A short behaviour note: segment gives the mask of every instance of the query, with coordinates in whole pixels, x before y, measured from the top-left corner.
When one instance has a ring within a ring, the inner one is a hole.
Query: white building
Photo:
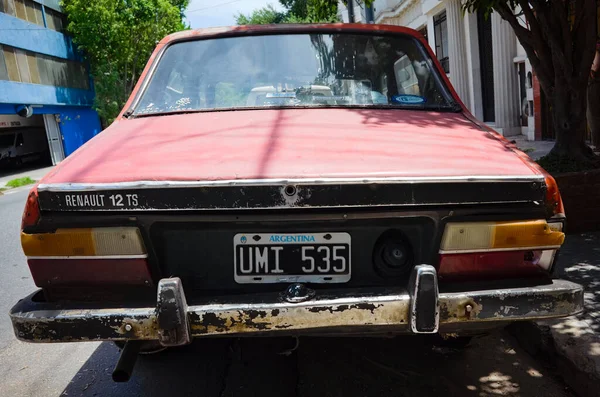
[[[542,119],[533,117],[534,101],[534,81],[530,64],[510,25],[494,12],[488,19],[481,13],[463,13],[460,0],[375,0],[373,4],[375,23],[405,26],[417,30],[423,34],[444,68],[461,99],[476,117],[484,121],[505,136],[524,135],[530,140],[542,139],[541,126],[535,126],[535,119],[540,123]],[[364,5],[354,0],[355,22],[365,22]],[[340,17],[344,22],[348,22],[348,13],[346,7],[340,3],[339,10]],[[536,85],[536,94],[540,91]]]

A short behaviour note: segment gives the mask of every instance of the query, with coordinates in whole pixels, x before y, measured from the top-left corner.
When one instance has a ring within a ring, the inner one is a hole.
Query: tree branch
[[[564,55],[569,57],[570,60],[572,60],[572,39],[570,23],[569,18],[569,7],[568,2],[564,1],[550,1],[549,3],[554,10],[555,22],[559,22],[558,23],[562,30],[563,47],[562,48]],[[572,74],[572,62],[570,62],[571,70]],[[565,7],[565,2],[567,4]]]
[[[499,3],[494,8],[496,12],[511,25],[514,30],[517,37],[525,50],[531,64],[536,73],[542,87],[548,96],[551,97],[553,86],[553,70],[548,70],[547,65],[543,63],[535,49],[539,41],[534,36],[531,30],[526,29],[522,26],[510,7],[505,3]]]
[[[553,11],[550,5],[552,3],[561,3],[563,0],[556,0],[548,2],[537,0],[528,0],[534,6],[535,16],[541,27],[543,33],[546,37],[546,42],[549,46],[554,67],[560,71],[560,75],[567,79],[567,84],[571,84],[573,72],[572,59],[569,53],[565,53],[564,49],[568,44],[565,37],[560,36],[561,31],[570,29],[568,22],[568,15],[565,13],[561,15],[559,10],[555,8],[554,12],[560,26],[555,26],[553,22]],[[528,2],[525,0],[520,0],[523,2]]]
[[[574,63],[579,66],[574,77],[582,84],[586,83],[590,72],[591,67],[595,54],[595,49],[598,29],[597,25],[598,21],[598,6],[596,0],[581,0],[582,6],[582,20],[580,25],[574,33],[573,38],[574,54],[580,54],[580,59],[574,60]]]
[[[554,66],[551,55],[551,51],[546,42],[546,38],[543,33],[538,20],[530,5],[528,0],[518,0],[520,6],[525,16],[535,42],[532,44],[536,51],[543,67],[547,70],[548,75],[553,77],[554,73]]]

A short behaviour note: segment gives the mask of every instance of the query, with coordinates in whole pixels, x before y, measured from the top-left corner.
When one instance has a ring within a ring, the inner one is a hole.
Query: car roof
[[[159,43],[165,45],[177,41],[181,41],[213,37],[228,36],[240,36],[256,34],[271,34],[275,33],[282,34],[322,31],[364,33],[388,33],[405,34],[413,36],[420,39],[424,39],[421,33],[413,29],[401,26],[372,24],[362,24],[337,23],[333,24],[284,24],[262,25],[245,25],[225,27],[216,27],[182,31],[171,34],[166,37]]]

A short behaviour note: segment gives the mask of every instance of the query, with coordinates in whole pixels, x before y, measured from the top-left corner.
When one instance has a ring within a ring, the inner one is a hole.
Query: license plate
[[[323,233],[274,234],[266,233],[257,234],[251,233],[242,233],[234,235],[234,266],[235,282],[240,283],[277,283],[300,282],[323,283],[343,283],[349,281],[351,277],[351,238],[348,233],[338,232]]]

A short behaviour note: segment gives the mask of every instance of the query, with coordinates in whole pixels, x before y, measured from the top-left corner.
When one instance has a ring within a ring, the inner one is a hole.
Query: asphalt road
[[[461,350],[434,347],[425,338],[411,337],[388,339],[364,338],[301,338],[295,352],[287,351],[295,345],[293,339],[207,339],[197,341],[190,346],[140,358],[131,381],[125,384],[114,384],[111,379],[111,372],[118,358],[118,350],[112,343],[33,344],[21,343],[14,338],[7,313],[12,303],[35,289],[19,245],[19,224],[27,190],[0,195],[0,396],[234,396],[358,396],[573,396],[570,391],[552,373],[530,357],[502,331],[476,339],[468,348]]]

